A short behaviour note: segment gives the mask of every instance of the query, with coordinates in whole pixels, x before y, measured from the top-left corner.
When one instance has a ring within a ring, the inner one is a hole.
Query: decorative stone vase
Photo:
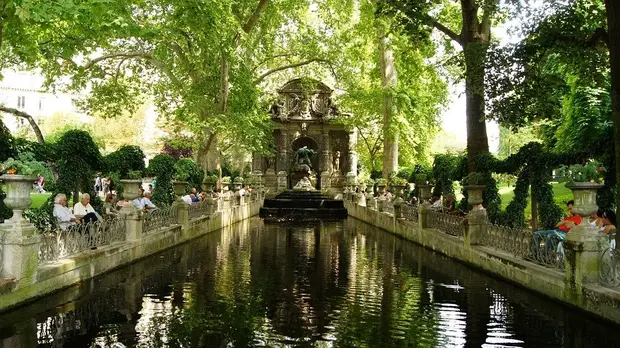
[[[573,212],[579,215],[583,218],[587,218],[597,211],[598,207],[596,203],[596,199],[597,191],[604,186],[603,184],[587,182],[574,182],[566,185],[573,193],[575,203],[573,207]]]
[[[187,188],[188,183],[184,181],[174,181],[172,182],[173,186],[174,194],[179,197],[185,194],[186,186]]]
[[[418,188],[420,189],[420,198],[425,202],[427,202],[431,197],[431,192],[432,186],[427,184],[418,184],[417,187]]]
[[[467,185],[463,187],[467,190],[468,195],[468,199],[467,200],[469,205],[475,206],[483,203],[483,199],[484,185]]]
[[[204,182],[203,184],[206,192],[208,193],[209,197],[211,197],[214,191],[214,188],[215,184],[213,183],[208,182]]]
[[[142,183],[142,180],[136,179],[122,179],[120,181],[123,187],[123,198],[130,201],[138,197],[138,188],[140,188]]]
[[[380,195],[380,196],[384,194],[385,193],[385,189],[386,185],[384,184],[377,184],[378,195]]]
[[[24,210],[30,207],[32,201],[30,197],[30,193],[32,189],[32,185],[38,179],[35,177],[11,174],[7,174],[0,176],[0,180],[7,184],[7,189],[6,195],[4,202],[7,206],[13,210],[13,217],[6,222],[20,222],[24,220],[22,215]]]
[[[398,198],[402,199],[403,197],[405,186],[403,185],[391,185],[392,191],[393,189],[393,194]]]

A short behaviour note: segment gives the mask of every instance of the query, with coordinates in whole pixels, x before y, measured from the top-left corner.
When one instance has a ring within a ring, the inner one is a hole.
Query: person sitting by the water
[[[83,222],[94,222],[100,220],[96,213],[94,208],[90,204],[90,195],[87,193],[83,193],[81,197],[81,201],[74,205],[73,214],[76,216],[81,218]]]
[[[444,212],[451,214],[455,212],[455,197],[453,193],[450,193],[446,195],[446,201],[444,207]]]
[[[389,189],[386,189],[386,193],[385,191],[384,196],[385,200],[390,201],[391,201],[393,196],[392,195]]]
[[[609,236],[610,240],[610,248],[614,250],[617,243],[617,237],[618,239],[616,228],[617,219],[614,211],[610,209],[606,211],[602,214],[602,219],[603,227],[602,232]]]
[[[443,207],[443,203],[441,197],[437,195],[433,195],[431,199],[432,204],[431,205],[430,209],[437,211],[441,211]]]
[[[244,185],[242,185],[238,192],[240,196],[244,196],[246,193],[246,189],[245,191]]]
[[[102,210],[104,217],[113,217],[118,215],[118,213],[116,209],[115,208],[114,196],[112,193],[108,193],[105,198]]]
[[[195,198],[194,194],[189,194],[181,197],[181,198],[185,204],[191,205],[194,201],[194,197]]]
[[[569,213],[570,214],[561,221],[556,224],[555,229],[549,230],[543,230],[534,232],[532,236],[531,252],[534,257],[538,256],[539,248],[539,244],[541,240],[546,240],[546,246],[547,252],[551,251],[554,246],[553,241],[560,243],[564,241],[567,233],[574,227],[582,223],[582,217],[573,212],[574,201],[570,200],[566,204]]]
[[[73,215],[71,211],[67,206],[67,198],[65,194],[60,193],[56,195],[54,202],[53,216],[57,219],[60,229],[64,231],[70,226],[75,224],[80,221]]]
[[[192,202],[195,203],[199,202],[200,201],[198,193],[195,187],[190,190],[190,195],[193,195]]]
[[[589,222],[591,226],[597,227],[598,230],[601,231],[604,229],[603,222],[603,217],[602,217],[604,213],[601,209],[599,209],[589,218]]]
[[[149,198],[144,196],[144,191],[142,187],[138,187],[138,197],[131,202],[138,208],[138,209],[151,211],[157,209],[157,207],[153,204]]]

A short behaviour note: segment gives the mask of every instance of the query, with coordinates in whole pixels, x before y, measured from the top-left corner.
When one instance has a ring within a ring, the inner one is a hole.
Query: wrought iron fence
[[[207,201],[199,201],[201,202],[194,203],[190,205],[188,210],[189,212],[189,219],[193,219],[201,217],[205,215],[207,215]]]
[[[428,224],[430,228],[435,228],[448,234],[459,237],[463,237],[466,229],[465,218],[457,215],[448,214],[440,212],[434,211],[428,211]]]
[[[526,259],[540,264],[546,266],[564,269],[564,239],[556,233],[543,233],[546,232],[552,232],[550,231],[538,231],[532,233],[530,244],[530,253],[524,258]]]
[[[42,232],[39,253],[39,262],[44,263],[55,262],[68,256],[115,242],[120,241],[124,241],[126,236],[126,228],[125,219],[118,217],[114,217],[95,222],[71,225],[65,230],[58,229],[50,232]]]
[[[145,214],[143,228],[143,234],[147,234],[157,230],[158,229],[170,226],[177,223],[177,212],[176,207],[172,206],[168,206],[170,207],[161,208]]]
[[[610,235],[609,246],[601,253],[599,265],[599,280],[602,285],[610,287],[620,287],[620,250],[617,249],[615,232],[614,234]]]
[[[414,222],[418,222],[419,215],[418,214],[418,205],[404,204],[401,206],[403,217],[406,219]]]
[[[492,224],[488,224],[487,233],[483,235],[481,241],[483,245],[500,250],[521,258],[526,258],[531,255],[531,248],[532,234],[531,230],[520,228],[515,228]]]

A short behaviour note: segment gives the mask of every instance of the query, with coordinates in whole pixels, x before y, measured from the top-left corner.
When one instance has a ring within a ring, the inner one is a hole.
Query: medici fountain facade
[[[274,129],[273,133],[275,156],[269,157],[254,155],[252,163],[253,174],[264,178],[265,187],[272,193],[293,189],[318,189],[335,193],[341,192],[347,182],[352,183],[357,176],[357,168],[358,158],[355,149],[357,138],[356,130],[347,130],[341,121],[350,115],[340,112],[332,101],[332,89],[319,81],[304,79],[296,79],[288,82],[279,90],[277,102],[270,109]]]

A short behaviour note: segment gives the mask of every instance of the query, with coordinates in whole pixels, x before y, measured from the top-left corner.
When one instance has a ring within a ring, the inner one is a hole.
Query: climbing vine
[[[156,186],[153,195],[153,203],[156,205],[161,205],[166,206],[171,204],[174,200],[174,195],[172,183],[172,179],[175,172],[174,165],[175,167],[175,161],[172,156],[165,154],[156,155],[151,161],[147,170],[149,175],[155,176]]]

